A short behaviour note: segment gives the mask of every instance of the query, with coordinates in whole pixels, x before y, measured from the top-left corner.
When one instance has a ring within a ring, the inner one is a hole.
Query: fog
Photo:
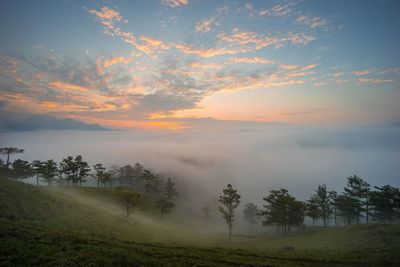
[[[218,196],[225,185],[232,182],[242,196],[242,203],[249,201],[260,204],[267,191],[284,187],[301,200],[308,198],[318,184],[327,184],[329,189],[341,191],[345,184],[346,177],[356,174],[360,176],[372,185],[390,184],[394,186],[400,186],[400,127],[338,127],[334,128],[308,127],[274,124],[268,125],[213,127],[205,127],[201,130],[195,129],[168,132],[139,130],[95,132],[89,131],[38,131],[1,133],[0,146],[16,146],[27,150],[17,157],[30,161],[36,159],[43,160],[52,158],[58,161],[67,156],[81,154],[91,165],[101,162],[108,166],[139,162],[157,172],[176,177],[178,186],[188,184],[193,185],[183,195],[205,204],[212,202],[214,197]]]

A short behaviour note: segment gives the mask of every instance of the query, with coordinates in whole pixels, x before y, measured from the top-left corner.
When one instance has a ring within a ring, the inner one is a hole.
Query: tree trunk
[[[231,240],[232,227],[230,225],[229,230],[229,243]]]
[[[7,153],[7,157],[6,166],[7,170],[9,167],[9,163],[10,165],[9,161],[10,153]]]
[[[366,197],[366,222],[368,225],[369,221],[369,208],[368,197]]]
[[[36,178],[37,186],[39,186],[39,178],[38,177],[39,173],[37,173]]]
[[[127,202],[126,205],[126,216],[129,217],[129,202]]]

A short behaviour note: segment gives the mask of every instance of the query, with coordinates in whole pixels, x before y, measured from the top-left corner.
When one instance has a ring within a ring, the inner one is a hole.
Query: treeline
[[[328,189],[326,185],[318,185],[308,200],[304,201],[299,200],[292,196],[287,189],[271,190],[263,199],[264,204],[260,209],[255,203],[246,203],[244,210],[244,219],[252,228],[257,225],[275,227],[281,232],[286,233],[304,228],[306,216],[310,219],[315,226],[317,222],[324,227],[376,222],[383,223],[400,223],[400,189],[389,185],[379,186],[372,186],[358,176],[354,175],[347,178],[346,185],[341,193]],[[69,156],[58,162],[51,160],[41,161],[35,160],[30,162],[19,159],[10,162],[10,156],[24,152],[24,150],[13,147],[0,148],[0,153],[6,156],[6,161],[0,160],[0,170],[2,174],[21,180],[34,176],[38,185],[40,179],[50,185],[54,184],[77,187],[87,182],[88,177],[92,177],[98,187],[116,187],[116,192],[123,200],[126,206],[127,216],[136,204],[142,193],[158,197],[156,204],[162,217],[175,206],[174,201],[178,194],[174,183],[169,176],[166,180],[161,174],[156,174],[139,163],[117,167],[106,168],[101,162],[91,166],[79,155],[74,157]],[[221,204],[219,211],[227,224],[230,235],[232,230],[235,216],[235,209],[240,205],[240,196],[238,192],[232,185],[228,185],[218,200]],[[200,210],[206,219],[210,217],[211,207],[207,205]],[[143,193],[132,192],[129,188]]]
[[[49,185],[55,185],[77,187],[87,184],[89,178],[93,178],[97,187],[115,187],[115,195],[119,196],[126,207],[126,215],[129,216],[141,197],[142,193],[149,195],[156,199],[156,205],[160,212],[161,219],[175,206],[174,201],[179,194],[171,177],[164,178],[162,174],[156,174],[139,163],[137,163],[133,166],[129,164],[121,167],[115,166],[108,168],[101,163],[94,164],[92,167],[85,161],[81,155],[67,157],[58,162],[51,159],[43,161],[35,160],[31,162],[19,159],[17,159],[11,162],[10,156],[24,152],[24,150],[14,147],[4,147],[0,149],[0,154],[6,155],[6,161],[0,160],[0,174],[9,177],[22,181],[28,178],[35,177],[37,186],[42,181]]]
[[[320,221],[324,227],[334,226],[376,222],[383,223],[400,223],[400,189],[389,185],[373,187],[361,178],[355,175],[347,178],[347,182],[342,193],[328,190],[326,185],[318,185],[308,200],[304,201],[298,200],[285,189],[272,190],[263,198],[264,206],[260,209],[253,203],[246,203],[244,210],[244,220],[247,221],[252,228],[262,221],[262,226],[271,226],[275,227],[284,233],[290,232],[294,229],[298,230],[305,227],[304,221],[306,217],[311,218],[314,226],[317,221]],[[231,233],[234,217],[234,210],[239,204],[240,196],[234,188],[229,184],[218,201],[222,203],[226,206],[228,211],[219,209],[226,220],[229,230]]]

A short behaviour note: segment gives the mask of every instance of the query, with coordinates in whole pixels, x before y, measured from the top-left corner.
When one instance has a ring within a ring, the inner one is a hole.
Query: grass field
[[[0,183],[0,265],[75,266],[400,266],[400,227],[396,225],[380,225],[376,224],[324,229],[308,229],[304,233],[284,236],[252,236],[238,235],[233,237],[233,242],[228,243],[225,236],[208,233],[198,229],[178,227],[168,222],[161,224],[155,218],[155,211],[150,208],[152,199],[143,199],[131,218],[125,218],[123,207],[110,189],[87,188],[37,187],[1,178]],[[281,248],[290,246],[294,248],[288,251]]]

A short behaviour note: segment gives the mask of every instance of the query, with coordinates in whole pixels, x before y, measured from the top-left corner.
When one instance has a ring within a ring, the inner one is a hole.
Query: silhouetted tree
[[[295,226],[297,231],[304,224],[305,210],[305,205],[306,204],[301,201],[295,200],[295,198],[294,198],[290,200],[288,207],[289,207],[289,211],[288,220],[289,230],[288,230],[290,233],[290,228],[291,226]]]
[[[5,155],[6,155],[7,159],[6,158],[6,163],[5,165],[8,170],[10,163],[10,156],[12,155],[19,154],[24,152],[24,149],[20,149],[16,147],[2,147],[4,148],[0,148],[0,154]]]
[[[229,242],[231,239],[231,235],[233,226],[234,218],[234,211],[238,206],[240,204],[240,200],[241,196],[236,192],[238,191],[234,189],[231,184],[228,184],[226,188],[224,189],[223,190],[223,195],[220,196],[218,201],[223,204],[222,208],[220,205],[219,209],[228,226],[229,232]]]
[[[173,202],[169,199],[165,197],[162,197],[156,204],[157,206],[160,210],[161,219],[165,218],[164,217],[164,214],[169,213],[170,213],[172,208],[175,206]]]
[[[120,168],[119,167],[118,174],[119,178],[118,176],[119,181],[122,186],[131,187],[133,187],[135,184],[135,171],[133,167],[129,164],[128,164],[124,166]]]
[[[39,175],[40,177],[43,171],[44,163],[42,161],[38,160],[34,160],[31,165],[33,173],[34,172],[36,176],[36,181],[37,187],[39,184]]]
[[[73,184],[75,174],[77,170],[76,165],[72,156],[68,156],[68,157],[63,159],[60,163],[60,171],[65,177],[66,182],[67,180],[67,185],[69,186],[72,181]]]
[[[106,188],[107,184],[108,184],[110,188],[112,185],[114,171],[110,170],[111,171],[105,171],[102,175],[102,182]]]
[[[334,222],[336,227],[338,223],[337,222],[337,216],[338,218],[337,209],[337,201],[338,193],[335,191],[331,191],[330,190],[329,195],[331,201],[331,205],[333,210]]]
[[[54,179],[57,175],[58,168],[57,166],[57,162],[56,162],[53,160],[49,160],[42,162],[41,173],[41,175],[42,179],[46,181],[48,185],[52,184],[54,180]]]
[[[271,190],[269,194],[265,197],[263,199],[266,203],[261,213],[264,217],[263,225],[266,226],[272,225],[276,225],[280,228],[282,232],[291,232],[291,226],[295,226],[298,227],[303,224],[304,220],[304,215],[305,209],[304,204],[300,201],[298,201],[292,196],[287,192],[289,191],[283,188],[279,190]]]
[[[145,182],[144,187],[146,193],[150,193],[157,194],[159,193],[159,189],[161,181],[160,177],[159,176],[154,174],[148,169],[144,169],[143,171],[142,178]]]
[[[324,227],[328,227],[327,226],[329,222],[329,219],[333,211],[332,207],[332,203],[329,192],[328,193],[326,185],[318,185],[318,187],[315,191],[315,192],[311,197],[311,201],[316,204],[319,210],[320,214],[320,215],[323,220]]]
[[[340,194],[336,199],[336,206],[339,213],[341,217],[343,217],[345,221],[348,225],[352,224],[353,220],[358,217],[357,216],[359,208],[359,202],[355,199],[345,194]]]
[[[95,173],[93,175],[95,178],[97,182],[97,187],[100,187],[100,183],[102,182],[103,176],[106,169],[107,168],[103,166],[102,163],[98,163],[94,165],[93,166]]]
[[[60,168],[61,172],[65,175],[67,181],[68,187],[70,183],[71,182],[74,187],[78,187],[78,183],[80,185],[85,181],[84,179],[89,175],[90,169],[90,168],[87,162],[83,161],[82,157],[83,156],[79,155],[75,157],[75,159],[71,156],[66,157],[68,158],[63,159],[61,163],[60,164]]]
[[[244,220],[248,222],[251,228],[252,230],[253,228],[253,227],[259,223],[259,216],[261,211],[258,208],[254,203],[249,202],[245,204],[244,215]]]
[[[1,159],[0,160],[0,175],[1,175],[5,174],[7,170],[6,171],[6,166],[4,161]]]
[[[366,212],[366,218],[367,224],[369,221],[369,197],[370,185],[358,176],[354,175],[347,178],[347,184],[345,188],[344,187],[344,192],[348,197],[352,198],[358,203],[356,211],[357,221],[358,224],[360,221],[360,217],[362,216],[362,212]]]
[[[306,208],[305,215],[311,218],[313,223],[313,226],[315,226],[315,221],[319,218],[321,217],[320,209],[319,209],[318,205],[315,200],[315,198],[312,198],[306,202]]]
[[[125,207],[126,207],[126,217],[130,217],[129,216],[136,205],[141,195],[140,193],[132,191],[125,189],[116,189],[115,193],[118,197],[122,199]]]
[[[175,187],[175,184],[169,176],[165,185],[165,192],[167,199],[171,200],[178,196],[180,196],[179,195]]]
[[[17,179],[21,179],[21,181],[26,178],[30,177],[32,175],[31,166],[29,162],[24,160],[18,159],[12,163],[12,173],[14,178]]]
[[[399,189],[388,185],[380,187],[375,187],[376,190],[370,192],[370,203],[373,217],[376,221],[384,223],[391,223],[395,222],[397,215],[399,207]]]
[[[79,185],[80,185],[87,180],[84,179],[89,175],[90,171],[90,167],[88,163],[84,161],[81,155],[79,155],[75,157],[75,162],[77,169],[77,175],[74,177],[76,177],[75,186],[77,186],[79,181]]]
[[[135,182],[136,186],[141,186],[143,177],[143,169],[144,169],[142,165],[140,163],[136,163],[134,166],[133,175],[134,173]]]

